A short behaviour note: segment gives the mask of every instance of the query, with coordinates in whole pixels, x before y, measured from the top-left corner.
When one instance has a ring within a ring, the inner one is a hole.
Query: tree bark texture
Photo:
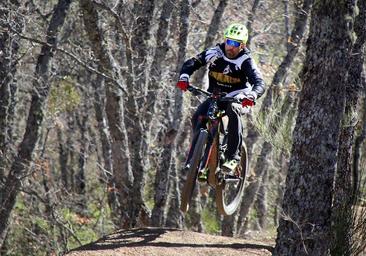
[[[148,126],[150,131],[151,129],[153,116],[154,116],[157,100],[161,94],[159,91],[162,89],[161,81],[162,75],[162,68],[164,60],[169,49],[168,39],[169,25],[170,20],[172,12],[174,8],[173,2],[169,0],[166,0],[162,6],[162,10],[160,15],[159,26],[157,31],[155,52],[149,74],[150,78],[148,82],[148,86],[147,105],[147,109],[154,109],[154,112],[146,111],[145,119]]]
[[[164,145],[164,149],[161,155],[161,162],[160,160],[156,171],[154,187],[155,188],[154,207],[152,211],[151,222],[152,226],[162,226],[165,221],[165,212],[169,188],[169,178],[171,169],[170,162],[170,151],[174,149],[174,143],[176,133],[166,133],[163,141]],[[155,109],[157,104],[158,95],[162,95],[158,91],[161,86],[160,82],[162,70],[162,62],[168,50],[168,43],[167,39],[170,17],[174,6],[173,5],[172,1],[166,0],[163,5],[157,35],[157,45],[155,54],[151,69],[151,78],[149,86],[150,90],[149,94],[152,94],[147,98],[151,99],[152,108]],[[149,137],[150,137],[153,124],[152,120],[154,113],[149,113],[146,118],[148,126]]]
[[[251,11],[248,16],[248,20],[246,26],[248,30],[248,40],[246,45],[249,47],[250,47],[250,44],[253,37],[253,33],[252,24],[253,24],[255,15],[258,8],[261,0],[254,0],[251,10]]]
[[[155,177],[155,181],[154,186],[155,190],[154,203],[154,207],[152,211],[151,224],[158,227],[163,225],[165,221],[165,213],[166,205],[169,193],[169,179],[172,168],[173,168],[171,159],[172,155],[176,155],[176,153],[171,151],[175,150],[175,146],[174,142],[177,135],[175,131],[165,133],[163,151],[161,155],[161,160],[159,161],[159,165]]]
[[[204,232],[204,228],[201,215],[202,213],[201,197],[200,190],[201,185],[197,182],[192,195],[190,207],[188,212],[189,216],[190,228],[191,229],[198,232]]]
[[[183,216],[180,210],[181,198],[180,185],[179,187],[180,181],[180,173],[178,173],[178,169],[176,166],[172,166],[172,178],[170,178],[170,194],[169,192],[170,198],[168,198],[169,203],[167,204],[169,207],[167,211],[168,212],[165,224],[168,227],[181,228],[179,229],[183,228]]]
[[[284,17],[285,27],[286,35],[287,47],[287,51],[289,51],[289,41],[291,34],[290,21],[289,4],[289,0],[283,0],[284,6]]]
[[[353,164],[352,168],[353,174],[353,193],[351,194],[355,195],[359,193],[360,183],[361,181],[359,176],[360,170],[361,172],[360,168],[361,149],[362,145],[366,138],[366,113],[365,109],[366,105],[366,98],[365,96],[363,104],[364,108],[363,118],[361,119],[363,123],[360,134],[355,140],[354,151],[353,160]],[[364,87],[364,91],[366,92],[366,87]],[[366,77],[364,77],[364,80],[366,80]]]
[[[5,29],[0,35],[0,182],[3,182],[5,175],[5,171],[9,156],[7,152],[12,143],[12,121],[14,117],[14,109],[16,102],[15,94],[17,87],[15,79],[15,75],[19,48],[19,39],[17,35],[9,29],[9,27],[13,30],[20,32],[22,31],[23,25],[18,10],[21,6],[19,2],[14,0],[12,1],[8,0],[0,4],[0,28]]]
[[[69,190],[74,191],[76,191],[76,187],[75,176],[76,171],[75,166],[77,166],[76,153],[76,145],[74,136],[76,133],[75,111],[73,111],[67,115],[67,131],[65,132],[66,136],[67,136],[65,145],[67,145],[67,151],[65,152],[67,155],[66,159],[68,160],[65,164],[65,168],[67,168],[67,173],[65,173],[65,175],[69,181]]]
[[[183,116],[183,95],[181,91],[177,89],[173,92],[174,100],[172,106],[167,112],[167,116],[168,120],[165,138],[173,139],[172,143],[166,143],[163,149],[164,157],[167,162],[164,163],[164,166],[171,168],[171,172],[175,173],[177,168],[181,169],[181,166],[177,167],[176,153],[177,143],[177,138],[176,134],[180,131],[180,127],[182,126]],[[178,55],[176,70],[178,72],[185,59],[185,55],[187,44],[188,37],[189,21],[190,7],[189,0],[181,0],[179,7],[180,12],[179,15],[179,40],[178,44],[179,48]],[[179,212],[180,205],[176,205],[177,201],[173,205],[178,208],[172,211]],[[179,189],[179,184],[175,184],[176,188]],[[175,219],[180,221],[180,216]],[[173,182],[177,182],[177,179],[173,179]],[[181,176],[179,172],[178,177]]]
[[[57,127],[57,136],[59,147],[59,161],[61,177],[61,180],[63,191],[68,191],[70,187],[69,180],[69,174],[67,166],[68,160],[68,155],[69,151],[67,146],[65,146],[66,142],[64,138],[63,130],[62,127]]]
[[[234,214],[233,215],[225,216],[222,217],[221,226],[221,235],[224,236],[233,237],[236,235],[237,229],[237,221],[238,215]]]
[[[284,189],[285,171],[286,170],[288,169],[286,164],[285,155],[283,151],[281,151],[280,158],[280,163],[279,165],[280,167],[279,171],[275,177],[276,187],[276,197],[274,203],[274,208],[273,221],[275,226],[278,226],[281,210],[281,204],[283,200]]]
[[[33,83],[33,90],[26,128],[22,141],[19,146],[18,152],[11,167],[4,186],[1,187],[0,192],[3,197],[1,201],[0,214],[0,248],[4,241],[8,225],[8,221],[16,200],[17,195],[21,186],[21,179],[27,174],[27,170],[31,163],[34,149],[40,136],[40,130],[43,120],[44,115],[43,110],[50,88],[50,83],[48,83],[48,77],[49,65],[53,55],[52,49],[57,46],[57,37],[60,30],[63,25],[67,12],[71,3],[71,0],[59,0],[54,9],[47,31],[47,44],[42,46],[40,55],[38,56],[35,74],[35,79]]]
[[[86,163],[88,158],[89,152],[89,146],[90,140],[87,127],[88,116],[88,112],[89,106],[84,98],[81,108],[75,116],[76,118],[76,122],[78,126],[80,134],[79,142],[80,148],[78,154],[78,170],[75,178],[76,184],[76,192],[79,197],[77,204],[78,204],[78,212],[83,213],[87,208],[87,203],[85,199],[86,194],[86,180],[85,173]],[[89,99],[89,97],[86,98]]]
[[[268,178],[268,172],[269,172],[268,168],[266,168],[262,176],[262,180],[259,188],[257,193],[256,200],[254,203],[254,207],[257,213],[258,222],[259,226],[261,229],[265,229],[267,225],[267,219],[268,205],[267,198]]]
[[[336,177],[334,189],[334,196],[332,212],[332,220],[333,238],[331,251],[333,255],[351,255],[352,235],[352,205],[355,197],[353,185],[358,183],[352,181],[352,155],[355,129],[357,122],[356,115],[358,108],[358,104],[360,100],[362,84],[362,74],[365,57],[366,23],[366,1],[358,1],[359,14],[355,18],[354,28],[357,38],[353,46],[352,52],[349,59],[349,72],[347,81],[345,85],[346,101],[345,114],[343,118],[342,127],[339,143],[339,151],[338,156]]]
[[[130,211],[133,203],[132,197],[134,177],[132,171],[129,147],[127,146],[129,141],[126,128],[124,125],[125,121],[125,114],[123,98],[121,87],[112,82],[107,80],[105,85],[106,87],[106,111],[111,136],[111,140],[113,173],[116,183],[116,191],[118,194],[118,199],[120,204],[119,215],[120,213],[119,225],[124,228],[132,227],[137,222],[132,215]],[[80,0],[80,6],[83,12],[84,24],[86,30],[94,53],[99,61],[98,68],[102,73],[110,73],[114,72],[114,64],[103,42],[103,33],[100,28],[98,22],[98,14],[92,3],[87,0]]]
[[[283,215],[280,222],[274,255],[329,255],[330,251],[331,231],[331,224],[330,219],[331,215],[332,191],[334,181],[341,122],[344,111],[345,96],[344,91],[344,85],[346,81],[347,67],[347,60],[351,49],[352,43],[350,36],[353,24],[354,1],[336,0],[338,1],[314,1],[306,58],[302,75],[303,88],[300,94],[299,110],[293,135],[293,144],[283,204]]]
[[[102,77],[98,76],[95,81],[92,82],[94,89],[94,107],[96,120],[98,124],[98,128],[100,139],[103,160],[103,164],[101,168],[101,176],[106,180],[108,193],[108,203],[112,210],[112,215],[115,215],[118,211],[118,206],[119,204],[117,199],[116,190],[115,178],[113,174],[112,154],[111,145],[111,138],[105,110],[105,106],[106,102],[105,97],[105,82]]]
[[[130,93],[125,99],[126,107],[126,116],[125,123],[127,130],[131,155],[131,162],[134,180],[132,199],[134,203],[129,211],[134,220],[150,218],[150,213],[143,199],[143,192],[147,170],[149,166],[149,157],[147,152],[149,141],[149,134],[144,131],[146,127],[144,123],[145,112],[150,110],[143,108],[150,99],[147,99],[148,89],[147,77],[149,48],[150,31],[151,29],[155,5],[155,1],[145,1],[136,1],[132,10],[135,16],[132,22],[133,26],[131,38],[132,61],[132,76],[128,77]],[[138,222],[133,222],[131,226],[136,226]]]

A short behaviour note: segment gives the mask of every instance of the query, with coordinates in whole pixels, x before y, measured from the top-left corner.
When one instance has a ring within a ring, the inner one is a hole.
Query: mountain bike
[[[188,211],[192,195],[196,184],[199,171],[204,170],[208,170],[208,177],[207,181],[208,185],[215,189],[215,200],[219,213],[223,215],[232,215],[236,210],[240,204],[244,189],[244,185],[248,166],[248,160],[246,147],[244,141],[242,144],[240,161],[235,171],[231,173],[222,169],[222,165],[225,160],[225,152],[227,148],[227,117],[224,110],[218,108],[219,102],[240,103],[242,102],[233,97],[225,97],[226,93],[211,93],[190,85],[187,89],[195,95],[207,95],[210,99],[210,104],[206,115],[201,117],[205,124],[205,127],[200,129],[199,133],[195,137],[192,142],[190,151],[192,149],[191,157],[184,170],[187,171],[187,179],[184,185],[181,198],[181,204],[180,208],[183,213]]]

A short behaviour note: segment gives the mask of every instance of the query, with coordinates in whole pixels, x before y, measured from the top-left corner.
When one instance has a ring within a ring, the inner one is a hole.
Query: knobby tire
[[[181,204],[180,208],[183,213],[184,211],[184,213],[188,211],[191,199],[196,182],[198,172],[198,168],[200,164],[200,162],[204,153],[204,149],[207,141],[208,133],[206,130],[201,130],[195,145],[194,151],[190,162],[191,164],[189,169],[188,170],[187,178],[183,188],[181,200]]]
[[[240,171],[240,176],[242,179],[237,186],[237,189],[234,191],[229,189],[228,184],[222,183],[216,187],[216,203],[219,213],[223,215],[232,215],[237,209],[241,202],[243,194],[246,175],[248,168],[248,159],[246,147],[243,141],[241,153],[241,159],[238,167]],[[227,202],[226,200],[226,196],[231,196],[234,198]]]

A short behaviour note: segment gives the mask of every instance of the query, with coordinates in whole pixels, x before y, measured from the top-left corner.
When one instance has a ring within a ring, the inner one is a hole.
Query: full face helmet
[[[248,31],[245,25],[239,23],[235,23],[230,25],[225,29],[224,34],[225,41],[227,39],[235,40],[244,44],[247,42],[248,38]]]

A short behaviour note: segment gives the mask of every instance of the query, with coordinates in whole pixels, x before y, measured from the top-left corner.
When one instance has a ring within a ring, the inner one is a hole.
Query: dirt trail
[[[186,231],[174,229],[160,228],[140,228],[129,230],[120,230],[115,233],[102,238],[97,241],[73,250],[65,255],[72,256],[115,256],[119,255],[138,256],[166,256],[187,255],[194,256],[198,255],[207,256],[235,256],[270,255],[273,248],[273,241],[260,242],[252,240],[248,240],[218,236],[209,235],[190,231]]]

